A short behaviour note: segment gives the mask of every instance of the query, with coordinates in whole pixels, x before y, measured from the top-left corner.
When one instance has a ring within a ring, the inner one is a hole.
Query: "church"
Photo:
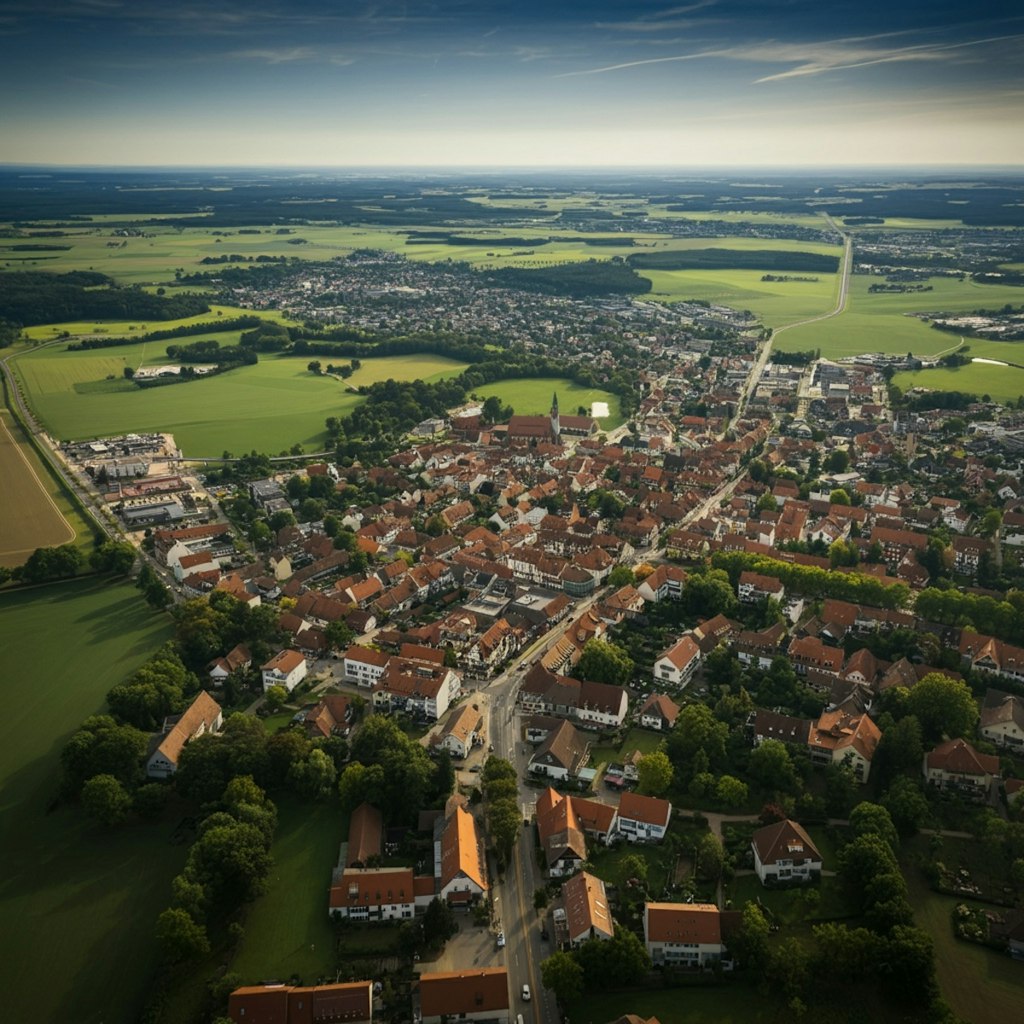
[[[560,416],[557,393],[554,393],[551,410],[548,416],[529,416],[513,415],[509,422],[507,432],[508,443],[516,445],[534,445],[540,443],[560,444],[562,434],[574,436],[590,436],[598,431],[597,421],[589,416]]]

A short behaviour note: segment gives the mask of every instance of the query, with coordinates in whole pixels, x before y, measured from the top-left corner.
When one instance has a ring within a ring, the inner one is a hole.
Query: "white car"
[[[524,984],[522,987],[522,999],[527,1002],[531,1000],[531,993],[530,988],[528,984]]]
[[[503,931],[498,933],[496,940],[496,945],[498,949],[505,947],[506,943],[506,939]]]

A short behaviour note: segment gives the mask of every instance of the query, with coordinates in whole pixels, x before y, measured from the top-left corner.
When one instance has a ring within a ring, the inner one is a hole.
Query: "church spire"
[[[558,442],[560,438],[560,417],[558,403],[557,392],[553,392],[553,397],[550,415],[551,423],[551,429],[554,440]]]

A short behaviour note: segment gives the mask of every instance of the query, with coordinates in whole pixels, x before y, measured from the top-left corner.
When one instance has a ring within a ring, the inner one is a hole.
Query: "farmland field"
[[[24,446],[12,434],[9,422],[17,429],[5,408],[0,413],[0,480],[4,481],[0,493],[0,521],[4,524],[0,538],[0,565],[13,566],[22,564],[36,547],[64,545],[76,538],[76,531],[64,517],[47,488],[45,479],[41,479]]]
[[[550,412],[553,391],[557,393],[560,412],[564,415],[575,415],[579,406],[584,406],[589,411],[593,402],[606,402],[609,407],[609,416],[598,421],[601,429],[614,429],[623,422],[618,396],[602,390],[583,387],[566,378],[514,378],[478,387],[474,393],[482,399],[495,395],[512,407],[517,415],[540,415]]]
[[[258,365],[237,368],[211,378],[147,389],[123,386],[123,367],[165,363],[166,341],[81,352],[66,352],[59,346],[27,352],[12,361],[34,410],[52,435],[63,440],[106,436],[128,431],[171,431],[185,456],[218,457],[223,451],[246,452],[254,449],[272,454],[298,443],[313,452],[325,441],[325,417],[345,415],[364,399],[347,389],[389,379],[434,381],[459,374],[466,364],[431,355],[366,359],[347,382],[309,373],[306,358],[262,356]]]
[[[140,665],[170,633],[168,619],[153,613],[128,585],[80,581],[19,593],[0,594],[0,669],[8,696],[0,726],[0,838],[4,868],[0,891],[0,984],[6,999],[5,1017],[12,1021],[73,1019],[87,1022],[135,1020],[154,964],[153,923],[168,901],[170,880],[182,866],[187,848],[167,843],[174,821],[107,832],[88,822],[76,808],[51,808],[59,780],[59,751],[69,735],[91,714],[101,711],[106,691]],[[55,654],[55,638],[60,637],[61,654]]]

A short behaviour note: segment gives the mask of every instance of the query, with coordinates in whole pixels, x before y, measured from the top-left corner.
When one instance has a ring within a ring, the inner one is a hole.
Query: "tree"
[[[134,787],[142,778],[141,762],[147,748],[149,739],[145,733],[131,726],[119,725],[111,716],[92,716],[84,721],[81,727],[69,740],[61,752],[64,792],[70,796],[77,796],[88,779],[99,774],[109,774],[127,788]]]
[[[849,818],[850,826],[854,836],[875,835],[884,840],[894,852],[898,852],[899,846],[899,839],[896,829],[888,812],[885,807],[868,801],[864,801],[855,807]]]
[[[621,686],[626,686],[632,677],[635,666],[625,649],[613,643],[603,640],[591,639],[586,642],[576,670],[579,678],[591,681]]]
[[[329,796],[333,790],[337,773],[334,763],[328,754],[319,749],[311,749],[304,759],[294,762],[289,773],[289,781],[301,794],[314,799],[323,799]]]
[[[156,934],[157,941],[164,956],[169,962],[176,963],[200,958],[209,954],[210,946],[204,927],[196,922],[185,910],[178,908],[167,908],[160,916],[157,923]]]
[[[771,491],[767,490],[760,495],[755,506],[758,511],[766,511],[773,512],[777,510],[777,501]]]
[[[307,369],[311,374],[320,375],[322,372],[322,364],[320,360],[312,360],[307,365]]]
[[[747,902],[743,908],[740,926],[730,944],[730,948],[742,966],[760,972],[768,960],[770,927],[760,907],[755,902]]]
[[[324,632],[327,640],[331,648],[335,650],[344,650],[351,644],[355,636],[353,630],[343,620],[339,619],[328,624]]]
[[[920,771],[924,751],[923,746],[921,724],[915,715],[906,715],[884,730],[875,753],[872,769],[872,776],[877,776],[884,783],[907,771]],[[909,701],[909,691],[904,688],[895,688],[901,691]]]
[[[669,789],[673,779],[673,767],[667,755],[661,750],[657,750],[641,757],[637,763],[638,781],[638,789],[641,794],[660,797]]]
[[[611,940],[592,938],[584,942],[577,951],[576,956],[583,970],[586,987],[600,989],[629,987],[641,983],[650,969],[650,959],[642,942],[634,932],[625,928],[617,928]]]
[[[837,448],[830,452],[826,458],[824,463],[824,467],[827,472],[831,474],[843,473],[848,470],[850,463],[850,457],[846,450]]]
[[[895,927],[879,955],[882,965],[883,976],[888,980],[886,986],[894,996],[909,1004],[926,1004],[935,994],[934,963],[934,949],[931,937],[918,927],[900,925]]]
[[[268,688],[265,692],[265,703],[268,709],[273,713],[278,712],[288,699],[288,691],[283,685],[275,685]]]
[[[89,779],[82,788],[81,799],[84,808],[89,815],[105,825],[112,826],[124,821],[132,807],[132,799],[120,781],[110,774],[98,774]]]
[[[620,588],[624,586],[635,584],[636,578],[632,570],[627,565],[617,565],[610,573],[608,579],[608,584],[615,588]]]
[[[564,1006],[578,999],[583,993],[584,970],[572,955],[563,951],[558,951],[541,963],[541,976],[544,986],[554,993],[559,1004]]]
[[[978,709],[970,689],[963,680],[950,678],[940,672],[926,674],[910,691],[908,699],[908,709],[920,722],[924,738],[937,740],[943,736],[958,737],[970,735],[978,718]]]
[[[797,787],[797,780],[789,752],[785,744],[778,740],[766,739],[752,751],[748,764],[748,771],[751,777],[766,789],[774,791],[791,792]]]
[[[424,941],[428,947],[436,949],[441,947],[450,938],[457,933],[458,927],[454,912],[446,901],[435,897],[427,906],[422,920]]]
[[[127,543],[108,541],[97,548],[89,555],[89,566],[98,572],[107,572],[117,575],[127,575],[131,570],[136,558],[136,552],[133,546]]]
[[[748,797],[748,788],[746,784],[730,775],[722,775],[718,781],[715,793],[718,801],[728,807],[735,808],[743,805]]]
[[[364,802],[372,802],[384,786],[384,771],[380,765],[367,766],[358,761],[351,761],[340,776],[338,783],[339,795],[343,809],[351,811]]]
[[[701,835],[696,847],[696,861],[695,872],[699,877],[709,881],[717,880],[720,876],[724,865],[724,850],[721,840],[713,833],[709,831]]]
[[[914,835],[929,816],[929,803],[914,780],[904,777],[894,780],[887,793],[882,799],[882,803],[889,813],[892,821],[901,836],[908,837]]]
[[[848,506],[852,503],[849,493],[844,488],[836,488],[831,491],[829,497],[830,504]]]

